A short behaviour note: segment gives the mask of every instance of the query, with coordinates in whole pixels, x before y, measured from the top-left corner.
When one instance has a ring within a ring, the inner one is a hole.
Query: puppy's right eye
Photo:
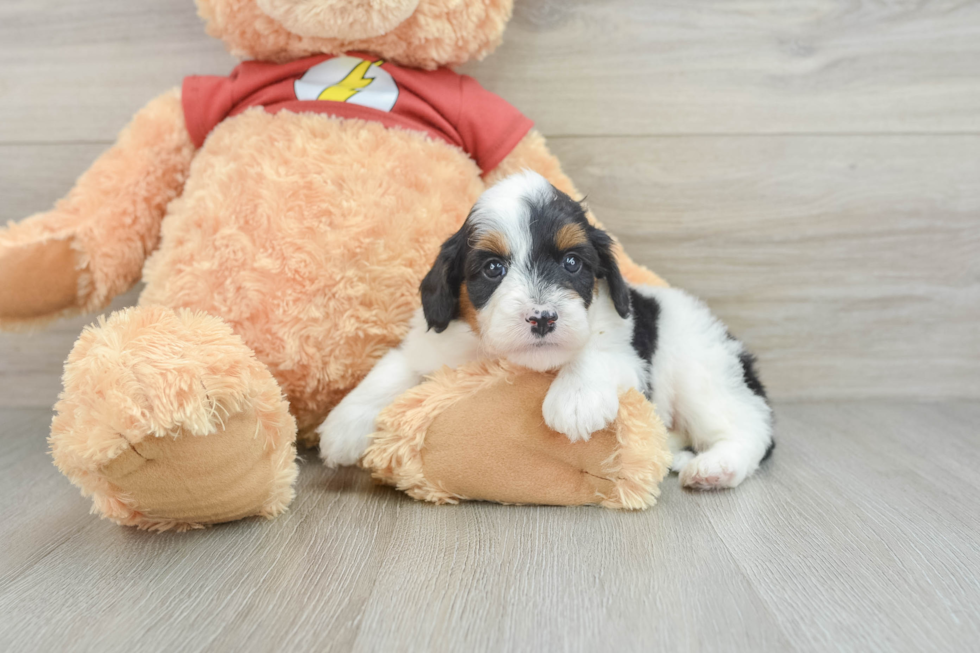
[[[498,279],[506,274],[506,268],[501,261],[494,259],[486,262],[483,268],[483,272],[486,277],[492,279]]]
[[[575,254],[569,254],[564,258],[563,265],[565,270],[572,274],[577,273],[581,269],[582,265],[581,259],[579,259]]]

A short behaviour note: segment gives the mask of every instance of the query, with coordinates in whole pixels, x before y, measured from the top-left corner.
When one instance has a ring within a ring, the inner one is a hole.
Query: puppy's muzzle
[[[537,311],[526,318],[526,321],[531,324],[531,330],[534,335],[538,337],[543,337],[556,329],[555,324],[558,319],[558,314],[553,311]]]

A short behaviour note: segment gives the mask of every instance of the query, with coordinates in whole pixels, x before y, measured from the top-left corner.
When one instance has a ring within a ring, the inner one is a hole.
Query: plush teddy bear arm
[[[139,111],[112,148],[102,154],[54,209],[0,229],[0,329],[29,326],[61,316],[100,309],[139,280],[144,259],[157,247],[161,222],[169,202],[181,193],[195,150],[185,126],[179,90],[175,89],[157,98]]]
[[[597,504],[610,508],[643,509],[656,503],[658,485],[669,470],[670,458],[665,429],[649,403],[635,389],[621,395],[617,419],[585,442],[572,443],[567,437],[548,428],[539,415],[554,375],[528,371],[508,363],[482,360],[456,369],[441,368],[425,382],[400,397],[381,413],[377,421],[378,429],[361,463],[377,480],[395,486],[417,499],[441,503],[455,503],[466,498],[500,502],[563,505]]]
[[[555,187],[572,197],[577,199],[582,197],[569,177],[564,173],[556,156],[550,152],[543,136],[535,130],[531,130],[497,167],[485,176],[485,182],[488,187],[508,176],[526,169],[534,170],[550,181]],[[635,262],[618,246],[618,263],[625,278],[631,283],[661,286],[668,285],[663,279],[645,267]],[[590,220],[600,226],[594,215],[589,211]]]

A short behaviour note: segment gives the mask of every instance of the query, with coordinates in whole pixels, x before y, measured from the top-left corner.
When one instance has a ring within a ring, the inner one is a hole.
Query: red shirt
[[[472,157],[484,173],[490,172],[507,156],[533,126],[532,122],[500,97],[485,90],[473,79],[445,68],[429,71],[398,67],[371,55],[355,53],[340,56],[320,55],[284,64],[245,62],[236,67],[230,76],[195,76],[184,78],[182,100],[187,129],[196,146],[200,147],[211,130],[223,120],[258,105],[272,114],[281,110],[321,113],[346,118],[357,118],[376,121],[388,126],[420,131],[459,147]]]

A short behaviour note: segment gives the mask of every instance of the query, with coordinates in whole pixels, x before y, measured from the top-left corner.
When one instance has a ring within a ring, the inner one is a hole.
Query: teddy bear
[[[49,440],[57,467],[93,501],[93,511],[120,524],[155,530],[184,529],[256,516],[275,517],[289,506],[297,473],[296,446],[316,446],[316,428],[334,406],[404,334],[418,300],[418,286],[444,239],[458,228],[481,191],[510,174],[530,168],[573,197],[580,197],[528,117],[451,67],[486,56],[500,43],[513,0],[196,0],[209,32],[243,62],[227,76],[192,77],[148,103],[53,209],[0,229],[0,328],[23,330],[65,315],[96,311],[140,280],[146,283],[138,304],[84,329],[68,358]],[[377,478],[422,499],[446,503],[464,499],[642,508],[652,504],[668,461],[662,426],[643,397],[623,395],[618,419],[586,443],[571,444],[539,423],[548,377],[492,361],[457,370],[443,370],[385,410],[363,464]],[[623,276],[635,283],[664,283],[619,251]]]

